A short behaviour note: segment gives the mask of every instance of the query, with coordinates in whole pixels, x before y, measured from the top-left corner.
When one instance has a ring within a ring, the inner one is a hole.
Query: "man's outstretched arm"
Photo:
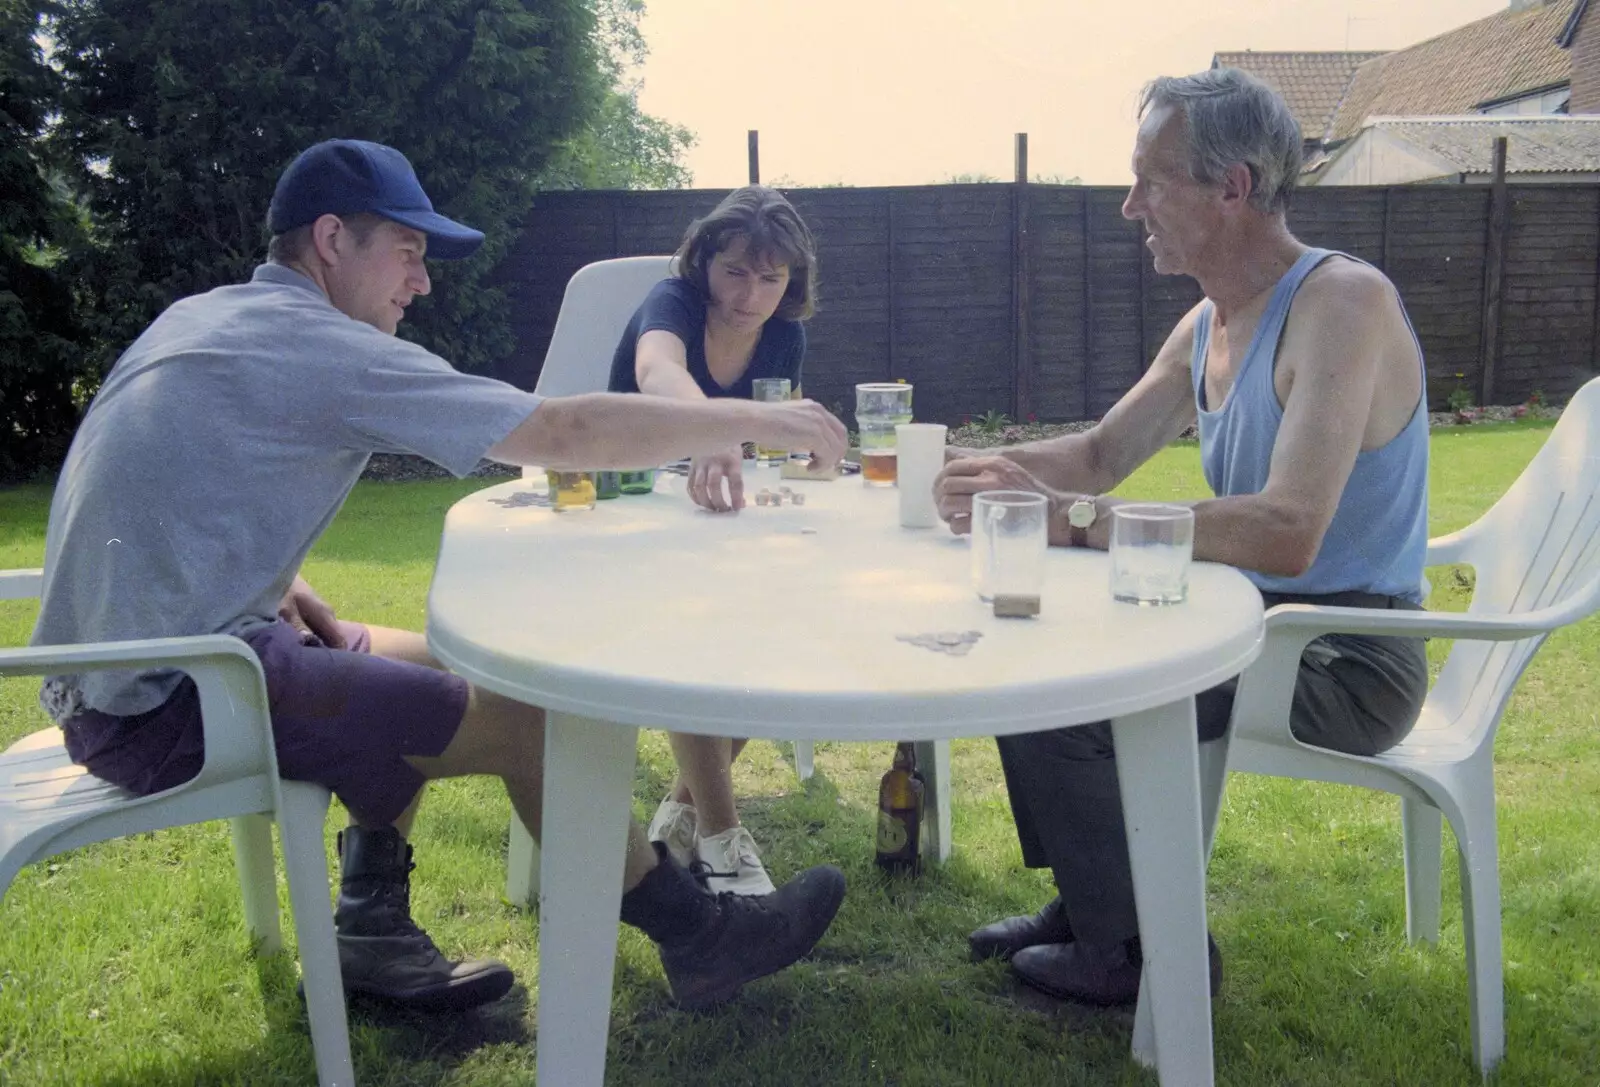
[[[769,404],[734,399],[682,400],[635,394],[594,393],[545,400],[516,428],[487,452],[487,457],[507,464],[533,464],[556,469],[627,469],[657,464],[677,458],[715,452],[746,440],[775,447],[809,451],[821,467],[832,467],[846,450],[847,435],[843,424],[819,404],[805,400]]]

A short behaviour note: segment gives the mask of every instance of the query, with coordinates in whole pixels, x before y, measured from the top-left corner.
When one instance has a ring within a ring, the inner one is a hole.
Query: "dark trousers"
[[[1115,942],[1138,935],[1138,922],[1109,721],[1037,733],[996,738],[1026,867],[1051,868],[1075,936],[1091,942]],[[1415,724],[1429,683],[1423,639],[1332,634],[1309,643],[1303,656],[1291,711],[1290,730],[1302,742],[1351,754],[1375,754],[1398,744]],[[1218,741],[1226,732],[1237,683],[1236,678],[1196,695],[1196,717],[1200,742]],[[1353,592],[1314,596],[1263,594],[1267,607],[1290,603],[1420,610],[1420,606],[1400,598]]]

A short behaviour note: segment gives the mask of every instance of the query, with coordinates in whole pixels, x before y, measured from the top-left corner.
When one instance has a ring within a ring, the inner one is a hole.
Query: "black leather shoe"
[[[1096,944],[1079,940],[1071,943],[1034,946],[1018,952],[1012,960],[1013,969],[1021,980],[1033,988],[1059,998],[1096,1006],[1127,1006],[1137,1003],[1142,967],[1139,940],[1135,939],[1108,944]],[[1211,993],[1215,997],[1222,983],[1222,962],[1219,949],[1208,933],[1208,955]]]
[[[350,827],[340,834],[341,889],[334,917],[344,989],[403,1007],[420,1010],[462,1010],[501,998],[511,987],[515,978],[508,966],[493,960],[450,960],[443,955],[429,936],[412,920],[409,909],[409,874],[413,867],[411,848],[393,828],[374,830]]]
[[[1010,917],[975,930],[968,937],[973,960],[996,958],[1009,959],[1024,949],[1043,944],[1065,944],[1073,941],[1073,934],[1059,895],[1033,915]]]

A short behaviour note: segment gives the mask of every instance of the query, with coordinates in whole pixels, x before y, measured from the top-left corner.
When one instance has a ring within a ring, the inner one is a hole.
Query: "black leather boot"
[[[394,828],[370,829],[351,826],[338,836],[342,880],[334,919],[345,991],[359,993],[409,1008],[425,1010],[464,1010],[499,998],[507,992],[515,979],[509,967],[494,960],[449,961],[411,918],[409,907],[409,874],[414,867],[411,847]]]
[[[1073,934],[1059,895],[1033,915],[1006,918],[974,931],[969,936],[969,947],[974,960],[993,958],[1010,959],[1022,950],[1039,945],[1071,943]]]

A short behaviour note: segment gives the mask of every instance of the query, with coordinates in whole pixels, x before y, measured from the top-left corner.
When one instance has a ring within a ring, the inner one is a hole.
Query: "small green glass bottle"
[[[620,490],[622,494],[627,495],[649,494],[653,491],[655,472],[654,468],[645,470],[626,471],[620,472]]]
[[[596,498],[600,500],[618,498],[622,492],[620,481],[620,473],[616,471],[599,471],[596,477]]]

